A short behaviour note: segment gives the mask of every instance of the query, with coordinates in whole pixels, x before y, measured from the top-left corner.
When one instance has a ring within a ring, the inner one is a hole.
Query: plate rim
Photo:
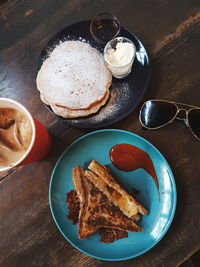
[[[55,165],[54,166],[51,176],[49,184],[49,189],[48,193],[49,203],[51,214],[56,225],[56,226],[66,241],[70,243],[73,247],[85,254],[91,257],[102,260],[107,261],[122,261],[130,259],[132,259],[141,255],[142,255],[150,250],[160,242],[160,241],[165,235],[169,229],[173,221],[176,209],[177,203],[177,190],[174,176],[170,166],[169,165],[167,161],[160,151],[151,143],[147,140],[139,135],[136,134],[129,131],[118,129],[114,129],[110,128],[112,129],[102,129],[90,132],[90,133],[85,134],[77,139],[68,146],[63,152],[58,159]],[[156,241],[152,242],[152,244],[146,249],[145,249],[138,253],[133,254],[135,255],[125,257],[112,259],[110,258],[99,257],[91,254],[85,251],[84,251],[73,243],[64,233],[60,227],[54,214],[53,210],[51,197],[52,185],[57,166],[58,166],[63,157],[70,149],[73,146],[81,140],[88,137],[89,136],[94,134],[98,134],[100,132],[116,132],[124,134],[129,134],[135,137],[140,139],[141,141],[146,143],[156,150],[156,151],[165,163],[170,172],[170,179],[172,183],[172,190],[174,194],[172,208],[169,218],[162,232],[162,233]]]
[[[109,123],[110,122],[105,123],[100,126],[96,125],[84,126],[78,124],[80,123],[76,123],[76,125],[70,123],[70,121],[74,120],[78,120],[80,118],[64,118],[54,113],[50,105],[43,103],[50,113],[58,119],[62,120],[62,121],[70,126],[77,128],[90,129],[96,129],[104,127],[109,127],[107,126],[112,125],[115,123],[119,122],[125,118],[129,115],[135,110],[142,100],[145,94],[148,90],[149,83],[151,74],[151,69],[150,58],[146,48],[143,43],[137,35],[127,28],[122,25],[121,28],[130,33],[143,47],[146,53],[148,66],[148,74],[146,84],[145,84],[143,93],[141,94],[141,98],[139,102],[136,104],[134,108],[129,110],[126,114],[119,119],[120,120],[117,119]],[[65,26],[55,33],[45,44],[40,52],[40,53],[37,59],[36,68],[36,76],[39,71],[38,66],[39,64],[41,69],[41,57],[42,53],[48,45],[58,35],[67,28],[72,26],[76,24],[89,22],[92,20],[90,19],[86,19],[84,20],[80,20]],[[85,117],[81,117],[82,120]]]

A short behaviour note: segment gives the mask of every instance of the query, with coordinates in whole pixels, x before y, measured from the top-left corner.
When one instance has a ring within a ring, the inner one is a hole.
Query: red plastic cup
[[[29,119],[31,124],[32,130],[32,136],[30,144],[28,148],[21,158],[16,161],[16,162],[12,163],[12,165],[0,167],[0,171],[5,171],[18,166],[26,165],[45,158],[49,153],[51,148],[51,144],[52,144],[50,135],[41,122],[40,123],[37,119],[33,118],[29,111],[21,104],[11,99],[5,98],[0,98],[0,108],[4,107],[17,109],[24,113]]]

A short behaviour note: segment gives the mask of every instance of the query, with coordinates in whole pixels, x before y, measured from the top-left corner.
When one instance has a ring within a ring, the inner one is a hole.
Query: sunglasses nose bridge
[[[183,120],[186,122],[187,125],[187,110],[185,109],[180,108],[182,109],[178,109],[176,117],[176,119]]]
[[[190,126],[188,120],[188,111],[185,109],[181,109],[183,108],[179,109],[178,109],[176,117],[176,119],[183,120],[185,122],[186,126],[190,128]]]

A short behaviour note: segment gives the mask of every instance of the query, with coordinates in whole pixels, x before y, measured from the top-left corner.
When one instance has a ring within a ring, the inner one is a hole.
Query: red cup
[[[0,171],[5,171],[17,166],[19,166],[26,165],[45,158],[49,154],[51,147],[52,144],[50,135],[41,122],[34,118],[32,116],[30,113],[24,106],[17,102],[13,100],[6,98],[0,98],[0,108],[4,107],[17,109],[24,113],[29,119],[31,124],[32,130],[32,136],[30,144],[28,148],[21,158],[19,159],[11,165],[7,166],[0,167]]]
[[[31,150],[23,161],[19,163],[19,166],[26,165],[33,162],[43,159],[48,155],[51,148],[51,140],[50,135],[41,122],[34,118],[33,118],[36,130],[35,142],[34,143]]]

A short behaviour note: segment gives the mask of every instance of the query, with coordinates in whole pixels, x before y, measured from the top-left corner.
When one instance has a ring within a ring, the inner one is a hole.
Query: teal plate
[[[109,129],[92,132],[83,136],[70,145],[60,157],[52,173],[49,190],[49,195],[50,207],[54,221],[62,234],[72,245],[84,253],[99,259],[111,261],[116,261],[129,259],[142,254],[150,249],[159,242],[169,228],[174,216],[176,205],[176,188],[174,178],[171,170],[167,162],[160,152],[149,142],[137,135],[126,131]],[[73,225],[66,217],[68,210],[66,202],[66,193],[74,188],[72,181],[72,168],[78,164],[87,169],[89,162],[95,158],[99,163],[108,165],[112,170],[114,174],[127,189],[131,193],[132,188],[137,189],[140,193],[135,197],[149,210],[149,215],[141,217],[139,224],[143,229],[143,232],[135,233],[128,233],[128,238],[121,239],[110,244],[106,244],[99,242],[99,236],[97,233],[86,239],[78,240],[78,230],[77,225]],[[152,178],[144,169],[140,169],[130,172],[126,172],[120,171],[113,166],[109,158],[109,152],[111,147],[120,143],[128,143],[138,147],[148,153],[152,160],[158,177],[159,187],[159,193]]]

